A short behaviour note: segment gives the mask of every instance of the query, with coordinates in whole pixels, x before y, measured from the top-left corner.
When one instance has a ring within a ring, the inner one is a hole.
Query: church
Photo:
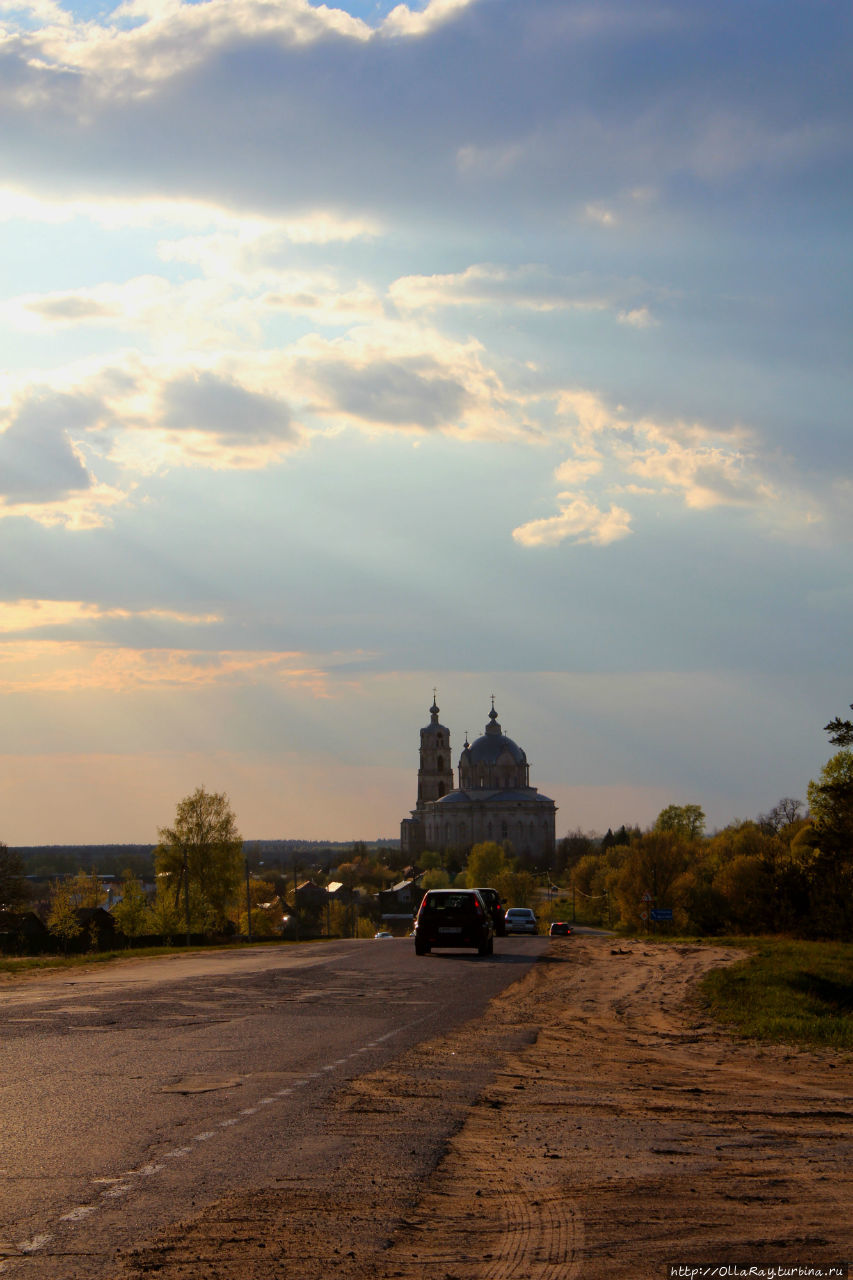
[[[430,723],[420,730],[417,806],[401,824],[401,849],[414,860],[422,850],[467,852],[476,842],[491,841],[507,845],[513,853],[527,860],[550,859],[555,849],[556,804],[530,784],[526,753],[502,731],[493,700],[484,734],[471,743],[466,739],[458,763],[458,788],[454,788],[449,729],[439,722],[439,709],[434,699],[430,712]]]

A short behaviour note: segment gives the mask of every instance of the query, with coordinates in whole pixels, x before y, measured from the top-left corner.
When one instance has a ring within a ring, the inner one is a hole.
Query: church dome
[[[493,704],[484,734],[469,745],[467,741],[459,762],[460,787],[475,787],[516,786],[525,787],[529,784],[526,754],[519,745],[503,733]]]
[[[526,764],[526,756],[523,750],[510,738],[503,733],[493,704],[489,716],[489,723],[486,727],[484,735],[476,739],[470,746],[466,742],[467,762],[474,764],[492,764],[503,763]]]
[[[473,764],[485,763],[490,764],[496,764],[500,762],[502,757],[507,757],[507,762],[518,764],[526,764],[526,756],[524,751],[510,738],[502,734],[492,736],[484,735],[474,741],[468,748],[467,761]]]

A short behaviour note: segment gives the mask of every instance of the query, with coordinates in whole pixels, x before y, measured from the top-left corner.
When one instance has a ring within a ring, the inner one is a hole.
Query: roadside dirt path
[[[735,951],[577,937],[553,941],[548,959],[492,1003],[486,1020],[406,1054],[388,1069],[360,1078],[338,1098],[328,1125],[349,1137],[349,1155],[319,1184],[307,1185],[298,1178],[231,1198],[121,1261],[116,1280],[303,1280],[650,1280],[666,1276],[668,1263],[825,1266],[853,1256],[853,1066],[849,1055],[762,1048],[735,1042],[702,1016],[692,994],[694,980],[709,967],[735,959]],[[392,1160],[387,1135],[413,1133],[438,1101],[453,1112],[453,1071],[471,1055],[491,1055],[496,1066],[493,1081],[473,1107],[460,1106],[449,1142],[428,1179],[414,1178],[398,1143]]]

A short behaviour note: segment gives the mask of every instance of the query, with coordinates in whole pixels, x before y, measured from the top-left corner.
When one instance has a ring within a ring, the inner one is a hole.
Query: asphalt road
[[[420,1042],[480,1016],[489,1000],[525,973],[547,945],[545,938],[496,939],[494,957],[448,951],[417,958],[410,940],[348,941],[190,955],[0,984],[0,1115],[0,1273],[36,1280],[103,1280],[113,1273],[116,1254],[235,1190],[334,1167],[341,1154],[339,1135],[329,1132],[324,1119],[336,1091]],[[389,1150],[406,1142],[406,1156],[429,1170],[452,1119],[438,1106],[432,1123],[413,1135],[388,1134]],[[455,1095],[475,1097],[488,1079],[492,1064],[482,1061],[454,1081]]]

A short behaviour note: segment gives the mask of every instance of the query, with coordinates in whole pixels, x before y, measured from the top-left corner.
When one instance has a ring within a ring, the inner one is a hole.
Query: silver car
[[[529,908],[517,908],[513,907],[506,911],[504,919],[506,934],[517,933],[537,934],[537,922],[534,912]]]

